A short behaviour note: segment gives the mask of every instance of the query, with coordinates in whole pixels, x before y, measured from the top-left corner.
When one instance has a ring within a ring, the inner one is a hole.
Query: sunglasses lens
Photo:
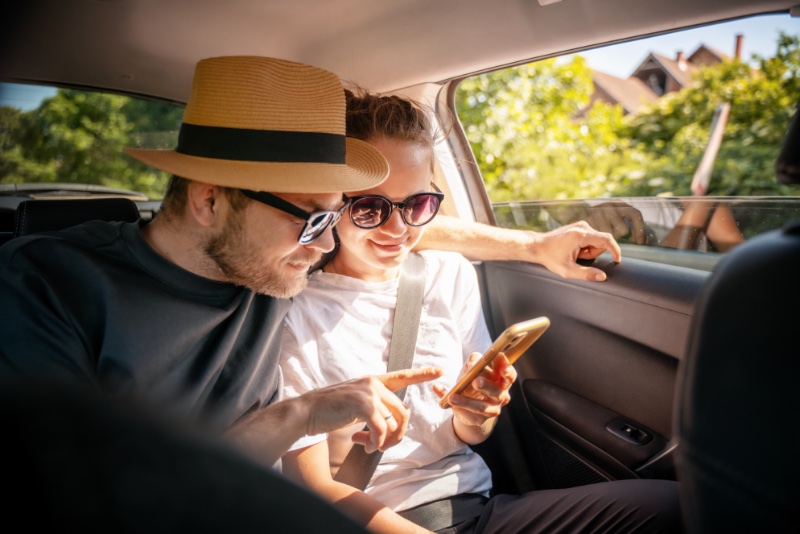
[[[306,245],[310,243],[320,236],[324,231],[338,220],[337,212],[321,212],[312,214],[311,218],[307,222],[298,240],[300,244]]]
[[[380,197],[365,197],[357,200],[350,205],[350,214],[351,220],[355,226],[364,229],[374,228],[384,223],[387,219],[391,211],[392,206],[387,200]]]
[[[438,211],[440,203],[439,199],[436,195],[430,194],[420,194],[408,200],[403,207],[403,213],[405,221],[412,226],[420,226],[428,223],[434,218]]]

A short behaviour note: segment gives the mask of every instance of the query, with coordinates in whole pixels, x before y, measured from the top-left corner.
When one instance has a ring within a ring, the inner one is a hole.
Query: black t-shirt
[[[206,279],[182,269],[157,254],[140,235],[140,223],[110,223],[94,221],[59,232],[17,238],[0,247],[0,380],[55,380],[120,396],[132,395],[170,414],[191,421],[201,421],[221,430],[252,409],[266,405],[280,397],[281,381],[278,365],[281,323],[291,301],[264,296],[234,285]]]

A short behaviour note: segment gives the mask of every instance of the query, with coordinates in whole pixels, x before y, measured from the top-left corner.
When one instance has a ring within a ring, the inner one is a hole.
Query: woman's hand
[[[461,394],[450,397],[450,402],[453,412],[453,423],[456,434],[463,442],[470,444],[476,444],[485,440],[491,433],[502,408],[510,401],[509,389],[517,377],[517,373],[504,354],[500,353],[470,384]],[[481,353],[472,353],[462,370],[462,376],[481,358]],[[436,383],[433,387],[435,393],[441,398],[445,395],[446,389]]]

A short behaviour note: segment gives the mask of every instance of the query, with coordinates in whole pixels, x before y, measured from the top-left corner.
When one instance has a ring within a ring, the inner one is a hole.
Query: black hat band
[[[257,130],[196,125],[183,123],[180,128],[176,152],[192,156],[216,159],[244,161],[302,163],[318,163],[345,164],[346,142],[344,135],[315,132],[308,132]]]

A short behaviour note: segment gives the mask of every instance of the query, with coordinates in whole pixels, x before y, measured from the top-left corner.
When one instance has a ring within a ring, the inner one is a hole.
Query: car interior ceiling
[[[42,72],[61,74],[65,79],[51,79],[55,83],[68,83],[74,80],[96,80],[96,86],[129,94],[139,94],[185,103],[190,90],[193,66],[212,42],[224,42],[226,50],[246,50],[321,66],[375,91],[385,92],[495,69],[500,58],[504,64],[518,63],[613,42],[652,35],[713,20],[723,20],[788,9],[785,0],[724,0],[649,2],[646,8],[628,9],[624,15],[593,0],[565,0],[558,2],[517,1],[512,8],[497,10],[478,0],[463,0],[457,3],[410,0],[391,2],[359,2],[357,19],[347,12],[347,40],[337,36],[341,22],[325,0],[310,1],[281,7],[284,17],[258,16],[260,10],[242,21],[236,5],[209,0],[174,0],[170,2],[53,2],[46,0],[15,2],[8,9],[15,24],[0,33],[0,50],[14,50],[13,54],[0,54],[0,69],[8,79],[47,81]],[[134,33],[127,28],[142,18],[148,18],[148,32]],[[153,61],[154,50],[170,50],[163,68]],[[127,34],[126,43],[99,35],[101,27],[104,35]],[[486,31],[473,31],[475,19],[485,21]],[[307,28],[315,28],[316,40],[309,45]],[[193,24],[176,23],[191,11]],[[408,28],[414,29],[415,43],[409,44]],[[97,65],[116,66],[98,74]],[[397,26],[397,13],[403,13],[404,24]],[[41,43],[53,43],[43,55]],[[443,27],[456,29],[443,37]],[[258,34],[257,46],[247,40]],[[427,59],[434,49],[437,61]],[[119,65],[125,65],[125,73],[120,76]],[[261,7],[269,15],[269,6]],[[71,27],[62,21],[73,21]]]

